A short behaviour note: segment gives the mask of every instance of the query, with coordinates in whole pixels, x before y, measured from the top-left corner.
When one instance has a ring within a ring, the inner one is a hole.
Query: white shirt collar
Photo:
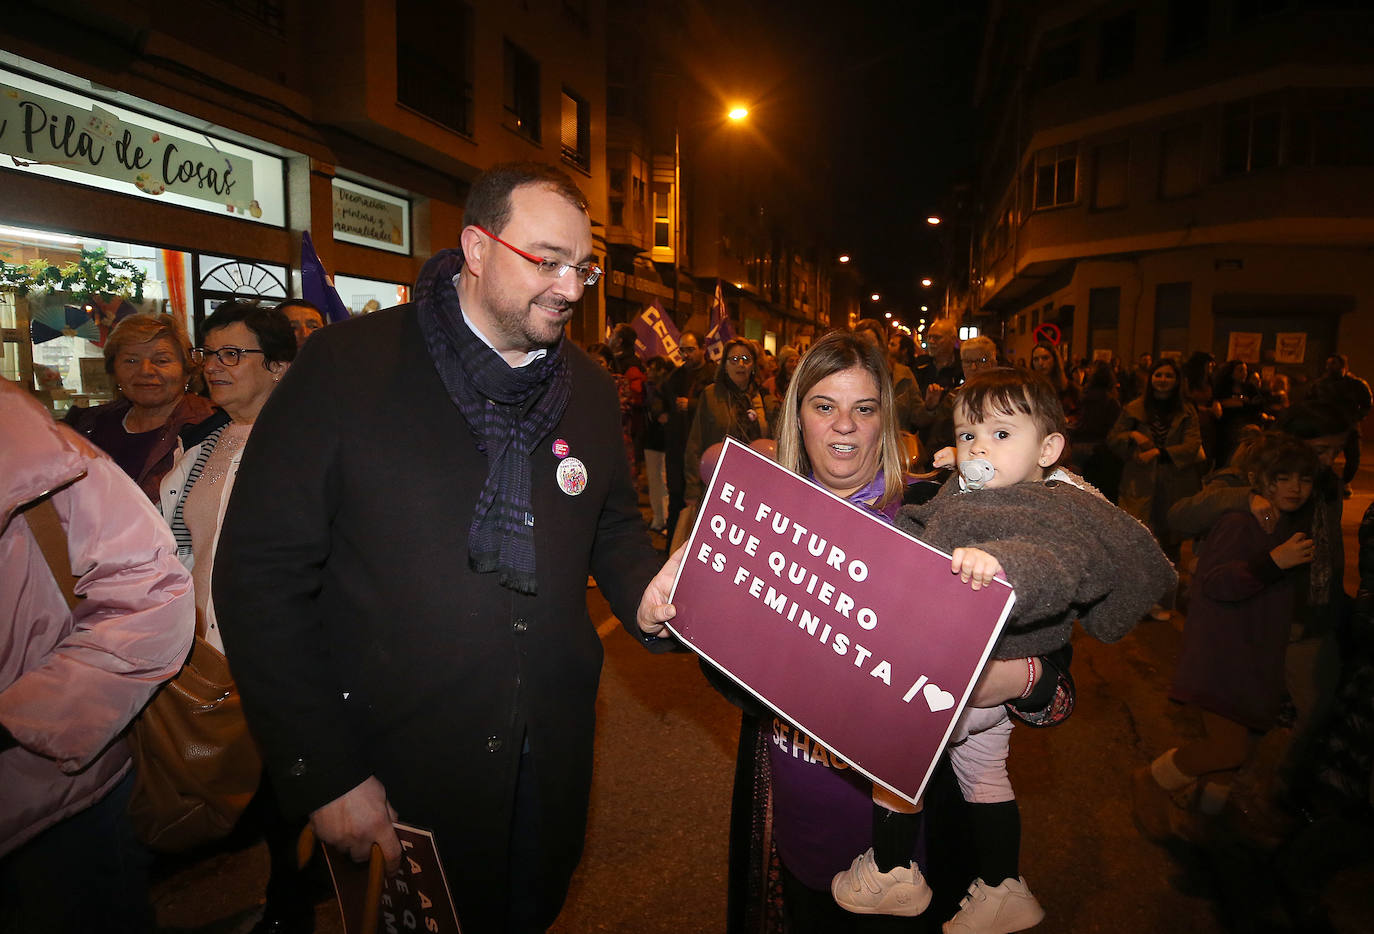
[[[527,352],[519,363],[512,365],[512,368],[522,368],[546,356],[548,352],[548,348],[539,348],[534,350]],[[495,351],[496,349],[493,344],[466,312],[462,309],[462,316],[464,321],[472,331],[482,342]]]

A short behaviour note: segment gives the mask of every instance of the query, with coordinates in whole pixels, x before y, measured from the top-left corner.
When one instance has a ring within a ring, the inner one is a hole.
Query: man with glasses
[[[603,652],[584,603],[589,572],[631,635],[658,650],[675,563],[663,568],[647,537],[621,446],[618,400],[611,378],[563,336],[578,300],[599,277],[583,195],[565,174],[546,165],[497,165],[472,183],[458,250],[443,250],[424,264],[412,303],[324,329],[264,408],[246,453],[220,541],[214,581],[225,638],[251,723],[284,804],[309,816],[319,837],[362,860],[376,842],[393,870],[402,856],[393,818],[433,830],[465,930],[542,931],[557,917],[581,851],[590,789],[595,694]]]

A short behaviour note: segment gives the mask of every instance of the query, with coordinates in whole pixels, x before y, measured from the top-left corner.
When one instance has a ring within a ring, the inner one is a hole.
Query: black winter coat
[[[591,779],[595,700],[604,648],[585,607],[588,571],[636,639],[634,617],[643,589],[662,562],[647,540],[621,442],[620,409],[613,380],[571,343],[565,343],[573,386],[571,400],[556,430],[540,441],[531,458],[538,595],[520,595],[469,569],[467,540],[475,503],[489,467],[463,417],[446,392],[423,342],[414,306],[408,305],[329,327],[313,337],[260,414],[243,460],[221,535],[214,577],[215,597],[230,661],[279,796],[288,809],[303,814],[333,800],[375,774],[403,821],[434,830],[465,932],[500,930],[507,906],[510,829],[522,746],[537,785],[541,865],[516,870],[541,880],[540,912],[552,922],[581,853]],[[564,492],[557,479],[556,438],[586,465],[587,487],[577,496]]]

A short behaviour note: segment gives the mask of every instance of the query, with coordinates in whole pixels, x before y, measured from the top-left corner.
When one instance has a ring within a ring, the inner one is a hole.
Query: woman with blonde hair
[[[123,318],[110,334],[104,348],[105,370],[114,377],[118,399],[100,406],[70,409],[64,420],[105,452],[128,474],[155,503],[161,482],[182,449],[178,435],[185,429],[198,425],[216,413],[215,404],[187,390],[200,371],[192,361],[186,330],[169,314],[146,315],[140,314]]]

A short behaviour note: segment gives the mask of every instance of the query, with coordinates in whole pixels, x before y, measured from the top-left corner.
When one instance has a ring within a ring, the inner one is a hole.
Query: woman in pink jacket
[[[128,748],[119,736],[161,683],[178,672],[191,644],[195,613],[190,576],[177,559],[172,535],[145,494],[106,456],[70,429],[58,425],[18,386],[0,378],[0,931],[142,931],[150,928],[145,858],[123,813],[133,784]],[[65,562],[79,600],[72,610],[33,529],[44,526],[45,500],[55,510],[57,555],[65,537]]]

